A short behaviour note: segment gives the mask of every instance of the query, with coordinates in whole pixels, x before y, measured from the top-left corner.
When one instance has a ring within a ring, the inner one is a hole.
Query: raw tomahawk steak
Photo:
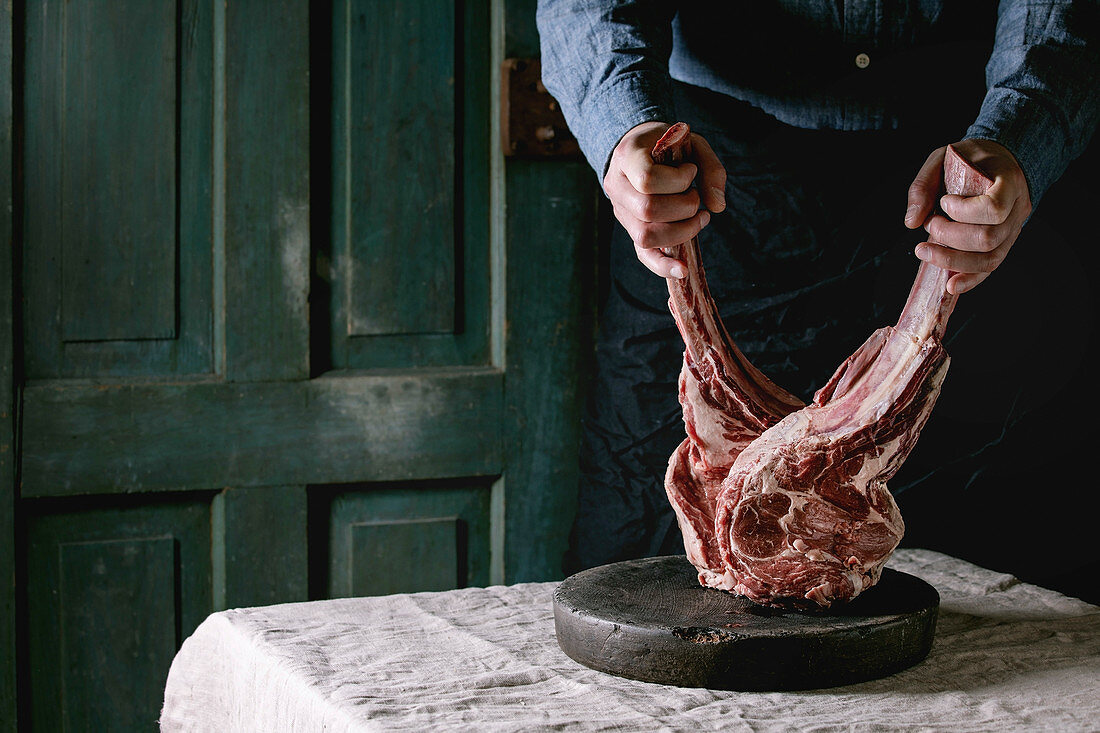
[[[931,412],[950,361],[940,341],[956,298],[945,290],[951,272],[922,263],[898,324],[875,331],[806,406],[753,367],[730,339],[707,287],[696,238],[669,252],[686,263],[686,278],[668,280],[670,307],[686,346],[678,388],[687,435],[670,459],[664,485],[683,534],[688,559],[698,569],[700,584],[741,594],[760,604],[814,608],[852,599],[878,581],[884,565],[901,538],[905,527],[887,485],[913,447]],[[982,194],[991,182],[949,147],[945,163],[946,191],[969,196]],[[675,164],[691,156],[690,130],[678,122],[658,142],[652,153],[658,163]]]

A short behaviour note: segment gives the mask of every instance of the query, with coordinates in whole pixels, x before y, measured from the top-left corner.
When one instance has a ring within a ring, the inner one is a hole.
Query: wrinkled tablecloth
[[[218,612],[207,618],[177,652],[167,682],[161,724],[165,731],[577,730],[884,731],[1100,731],[1100,608],[933,551],[900,550],[889,565],[927,580],[940,591],[941,607],[934,647],[927,659],[913,668],[880,680],[817,691],[774,693],[746,693],[679,688],[618,678],[586,668],[562,654],[555,640],[552,606],[553,582],[289,604]]]

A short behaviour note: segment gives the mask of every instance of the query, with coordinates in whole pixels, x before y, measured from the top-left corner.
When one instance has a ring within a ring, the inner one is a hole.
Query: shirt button
[[[864,69],[868,67],[870,63],[870,57],[865,53],[859,53],[855,58],[855,65],[860,69]]]

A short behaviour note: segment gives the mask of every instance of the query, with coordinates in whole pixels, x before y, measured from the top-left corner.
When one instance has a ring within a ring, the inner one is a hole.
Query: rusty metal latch
[[[504,156],[532,158],[580,158],[580,151],[576,139],[569,130],[558,104],[542,84],[540,60],[530,58],[510,58],[503,61],[501,79],[501,125],[502,145]]]

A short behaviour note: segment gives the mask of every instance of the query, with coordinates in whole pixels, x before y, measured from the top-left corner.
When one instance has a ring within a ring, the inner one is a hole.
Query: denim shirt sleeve
[[[990,139],[1003,145],[1014,154],[1027,179],[1033,206],[1087,145],[1100,119],[1100,4],[1093,0],[1000,0],[994,48],[986,68],[987,92],[976,120],[967,131],[967,137]]]
[[[675,122],[668,64],[672,43],[671,21],[674,10],[673,3],[643,0],[539,0],[537,21],[541,44],[543,83],[559,103],[566,119],[588,161],[602,181],[614,148],[625,133],[643,121]]]

